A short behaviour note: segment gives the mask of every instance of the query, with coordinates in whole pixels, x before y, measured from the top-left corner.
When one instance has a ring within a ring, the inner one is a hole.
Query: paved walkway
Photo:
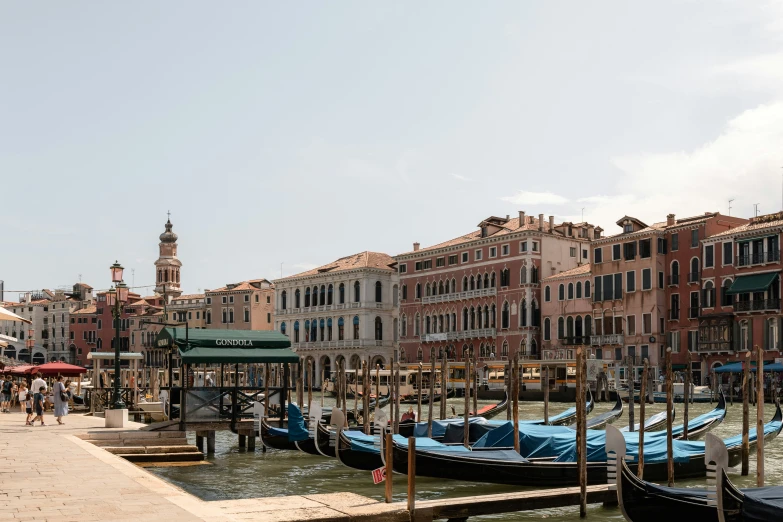
[[[24,413],[0,414],[0,520],[54,520],[64,522],[164,520],[168,522],[207,520],[213,521],[252,520],[275,522],[322,521],[408,521],[407,512],[398,504],[384,504],[349,493],[205,502],[133,464],[75,436],[90,431],[106,431],[103,419],[73,414],[65,418],[66,425],[59,426],[51,415],[46,415],[47,427],[24,426]],[[129,422],[125,429],[137,429],[144,425]]]

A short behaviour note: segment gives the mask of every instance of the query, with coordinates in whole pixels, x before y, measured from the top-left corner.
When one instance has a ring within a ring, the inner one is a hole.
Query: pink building
[[[542,358],[546,360],[565,359],[575,359],[574,345],[590,345],[590,337],[592,333],[591,264],[584,264],[573,269],[543,279],[544,297],[542,306],[543,322],[543,331]]]

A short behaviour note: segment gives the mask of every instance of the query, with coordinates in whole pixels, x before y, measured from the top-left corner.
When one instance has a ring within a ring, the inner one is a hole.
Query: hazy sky
[[[363,250],[398,253],[467,233],[486,216],[526,212],[576,220],[584,218],[614,234],[615,220],[628,213],[648,222],[712,211],[726,212],[731,197],[734,215],[751,216],[756,202],[762,214],[781,210],[783,165],[783,3],[750,1],[444,2],[214,2],[210,1],[38,2],[8,0],[0,4],[0,188],[4,224],[0,249],[0,273],[7,290],[54,288],[82,279],[97,288],[108,287],[110,264],[116,259],[135,272],[135,285],[153,284],[158,242],[169,209],[180,243],[184,289],[196,291],[246,279],[287,275]]]

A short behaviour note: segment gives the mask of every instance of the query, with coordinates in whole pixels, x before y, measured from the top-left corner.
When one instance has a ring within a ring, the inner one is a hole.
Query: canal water
[[[384,494],[383,484],[374,485],[370,473],[347,468],[333,459],[313,456],[294,451],[268,450],[263,454],[259,440],[255,453],[239,449],[236,435],[225,431],[217,434],[215,455],[207,458],[211,465],[197,466],[149,468],[147,470],[205,500],[218,500],[326,493],[348,491],[381,500]],[[510,492],[533,488],[475,483],[467,481],[421,478],[417,479],[417,499],[433,499]],[[479,517],[475,520],[536,520],[544,518],[553,522],[580,521],[577,506],[557,509]],[[765,446],[765,466],[767,485],[783,485],[783,436]],[[712,431],[724,439],[741,433],[742,403],[735,403],[729,410],[723,424]],[[594,520],[624,520],[619,510],[590,505],[588,516]],[[543,402],[521,402],[520,407],[520,419],[537,419],[543,417]],[[755,486],[755,452],[751,451],[749,477],[740,477],[739,472],[731,475],[732,481],[742,487]],[[394,475],[394,500],[405,501],[406,477]],[[691,404],[689,415],[693,418],[712,409],[715,404]],[[646,416],[666,410],[664,403],[646,406]],[[678,482],[676,486],[689,487],[704,486],[705,479]],[[552,415],[569,408],[570,404],[550,403],[550,411]],[[592,416],[611,409],[614,404],[605,402],[596,405]],[[613,423],[619,428],[628,424],[627,404],[622,416]],[[681,422],[684,406],[677,403],[675,425]],[[448,400],[458,412],[463,409],[463,399]],[[764,410],[768,421],[774,413],[774,405],[767,404]],[[755,407],[751,406],[750,426],[755,427]],[[635,413],[637,423],[639,419],[638,404]],[[327,398],[324,405],[330,405],[334,402]],[[491,401],[479,401],[480,406]],[[427,408],[423,406],[425,420]],[[499,418],[505,418],[505,411]]]

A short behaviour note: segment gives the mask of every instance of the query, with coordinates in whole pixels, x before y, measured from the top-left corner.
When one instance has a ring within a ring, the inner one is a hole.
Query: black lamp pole
[[[121,378],[120,359],[121,353],[120,320],[124,303],[127,301],[129,288],[124,283],[122,279],[123,267],[116,261],[110,268],[112,276],[112,280],[116,285],[116,291],[113,287],[107,294],[107,303],[112,309],[112,314],[115,324],[115,338],[114,342],[115,354],[115,359],[113,397],[111,409],[125,409],[126,406],[121,397]]]

